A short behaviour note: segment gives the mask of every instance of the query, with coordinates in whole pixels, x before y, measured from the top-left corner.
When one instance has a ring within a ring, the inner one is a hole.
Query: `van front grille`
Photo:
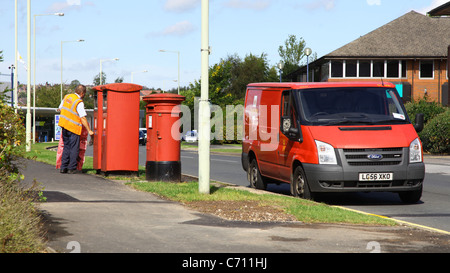
[[[369,149],[343,149],[344,154],[348,165],[353,166],[380,166],[397,165],[401,164],[403,157],[403,148],[391,148]]]

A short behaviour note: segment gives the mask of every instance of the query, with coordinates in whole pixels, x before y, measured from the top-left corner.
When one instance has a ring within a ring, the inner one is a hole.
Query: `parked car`
[[[139,144],[142,145],[146,145],[147,139],[147,130],[144,128],[140,128],[139,131]]]
[[[198,140],[198,135],[197,130],[191,130],[193,131],[188,131],[183,137],[182,135],[182,140],[186,141],[187,142],[197,142]]]

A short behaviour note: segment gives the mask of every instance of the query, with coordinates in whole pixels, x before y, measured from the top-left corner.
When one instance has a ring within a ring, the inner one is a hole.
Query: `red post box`
[[[99,173],[101,169],[102,147],[102,141],[101,143],[103,132],[103,90],[98,86],[93,88],[94,92],[94,114],[93,129],[94,133],[93,152],[93,168]]]
[[[147,144],[146,179],[150,181],[164,181],[177,182],[181,181],[181,170],[180,151],[181,135],[179,127],[181,109],[180,104],[186,97],[179,95],[166,93],[164,94],[155,94],[144,97],[143,100],[147,103],[146,108]]]
[[[107,175],[111,172],[138,172],[139,164],[139,111],[140,91],[143,87],[135,84],[121,83],[116,83],[93,87],[97,92],[97,102],[99,103],[97,109],[97,133],[94,137],[94,144],[97,148],[94,146],[94,164],[94,168],[101,166],[101,172]],[[96,116],[94,111],[94,118]]]

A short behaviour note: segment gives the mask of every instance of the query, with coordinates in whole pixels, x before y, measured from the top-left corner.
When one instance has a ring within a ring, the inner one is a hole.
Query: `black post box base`
[[[181,161],[162,161],[164,162],[146,161],[146,180],[151,181],[175,182],[181,182]]]

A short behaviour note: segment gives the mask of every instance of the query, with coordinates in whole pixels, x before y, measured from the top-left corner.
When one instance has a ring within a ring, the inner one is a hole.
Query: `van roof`
[[[254,83],[248,84],[248,88],[254,87],[273,88],[299,89],[321,88],[340,87],[382,87],[395,88],[395,85],[389,82],[377,81],[379,82],[284,82],[280,83],[276,82]]]

